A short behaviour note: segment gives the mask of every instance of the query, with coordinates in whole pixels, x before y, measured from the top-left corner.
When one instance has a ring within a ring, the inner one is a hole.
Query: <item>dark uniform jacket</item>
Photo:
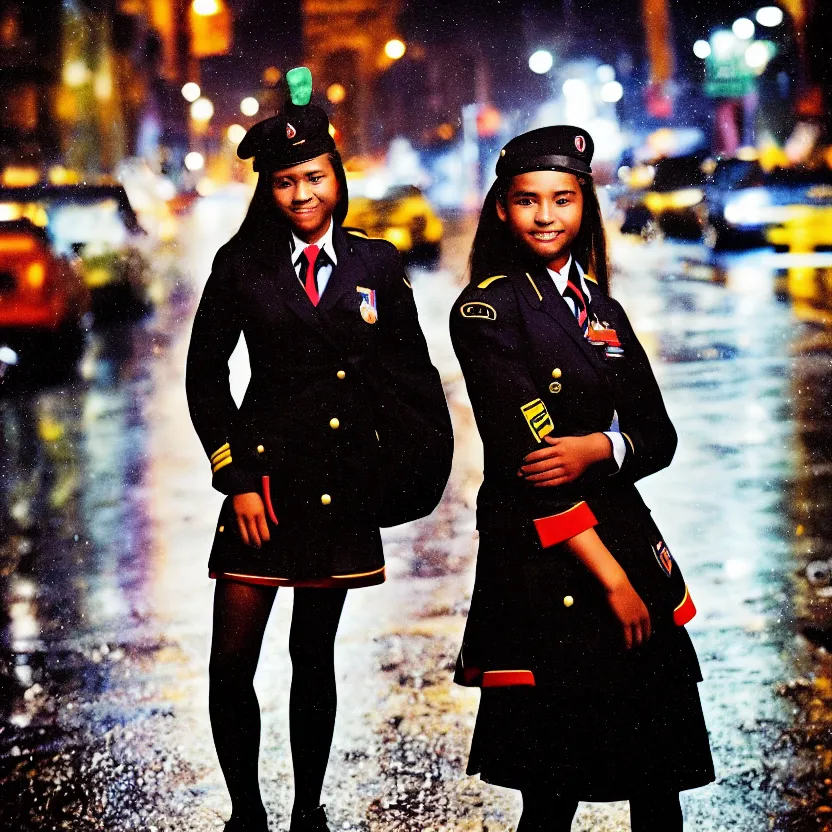
[[[383,556],[379,532],[384,506],[395,503],[412,483],[389,481],[389,442],[402,442],[401,434],[416,422],[437,450],[441,464],[429,466],[431,493],[408,491],[409,505],[397,507],[401,516],[430,512],[440,497],[449,471],[452,442],[449,416],[438,374],[431,364],[409,284],[396,249],[387,242],[349,235],[337,225],[332,233],[337,262],[317,308],[312,305],[291,264],[289,238],[263,234],[252,240],[236,236],[219,250],[195,317],[187,363],[186,382],[191,419],[212,465],[214,487],[228,495],[256,491],[264,496],[272,540],[259,551],[241,543],[229,498],[223,505],[208,568],[213,572],[263,576],[308,585],[365,584],[383,580]],[[251,379],[239,411],[230,393],[228,359],[244,333],[251,363]],[[379,390],[392,399],[379,403]],[[367,313],[367,305],[375,305],[375,315]]]
[[[450,328],[484,446],[484,480],[478,499],[477,524],[481,536],[476,582],[456,681],[490,687],[512,684],[601,684],[642,661],[676,664],[674,671],[698,676],[698,664],[682,625],[692,606],[683,579],[634,484],[639,479],[669,465],[678,441],[648,360],[620,304],[594,287],[589,315],[616,332],[624,355],[590,344],[547,272],[494,277],[466,287],[451,311]],[[655,635],[644,649],[625,655],[620,628],[596,579],[560,542],[592,526],[625,570],[650,610]],[[609,431],[616,411],[627,449],[620,471],[612,459],[593,466],[576,481],[555,488],[536,488],[516,475],[527,454],[543,446],[543,436],[567,436]]]

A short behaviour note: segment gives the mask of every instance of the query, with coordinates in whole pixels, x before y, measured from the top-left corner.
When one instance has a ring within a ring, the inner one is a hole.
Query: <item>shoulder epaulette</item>
[[[477,284],[477,288],[482,289],[488,288],[492,283],[498,280],[506,277],[506,275],[495,275],[488,278]]]
[[[356,228],[351,228],[349,229],[344,229],[351,235],[356,236],[365,239],[370,239],[368,234],[364,230]]]

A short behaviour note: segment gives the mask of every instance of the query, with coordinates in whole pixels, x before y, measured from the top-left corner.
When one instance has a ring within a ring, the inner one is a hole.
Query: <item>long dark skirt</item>
[[[714,780],[713,764],[697,686],[694,682],[660,683],[656,679],[639,681],[628,687],[586,693],[541,687],[509,687],[483,690],[468,765],[468,774],[480,774],[484,781],[509,788],[541,790],[585,801],[614,801],[658,791],[674,792],[706,785]]]

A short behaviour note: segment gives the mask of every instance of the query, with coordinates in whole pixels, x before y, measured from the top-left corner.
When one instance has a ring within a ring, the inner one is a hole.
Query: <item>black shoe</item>
[[[232,815],[224,827],[224,832],[269,832],[266,813],[249,816]]]
[[[292,820],[289,832],[331,832],[327,824],[327,820],[325,810],[325,806],[322,805],[306,813],[293,813]]]

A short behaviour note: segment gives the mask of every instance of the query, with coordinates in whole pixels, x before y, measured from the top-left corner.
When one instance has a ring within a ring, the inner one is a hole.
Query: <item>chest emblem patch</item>
[[[489,304],[482,302],[469,302],[462,305],[460,310],[463,317],[468,318],[477,318],[491,320],[496,320],[497,316],[496,310]]]
[[[667,546],[662,539],[652,545],[656,559],[662,569],[668,577],[671,575],[673,564],[673,559]]]
[[[363,320],[369,324],[373,324],[377,322],[378,318],[378,314],[376,302],[376,290],[357,286],[356,290],[360,296],[361,300],[360,305],[360,313]]]

